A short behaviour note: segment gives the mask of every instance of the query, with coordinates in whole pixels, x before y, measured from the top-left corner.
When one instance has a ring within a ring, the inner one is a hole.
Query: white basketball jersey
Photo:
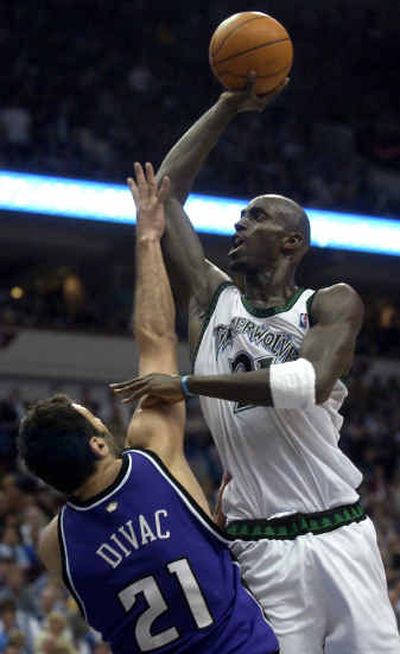
[[[298,512],[311,513],[358,501],[356,489],[362,481],[362,475],[338,447],[339,433],[343,420],[339,411],[347,392],[343,382],[337,381],[329,399],[325,403],[305,410],[263,407],[205,397],[199,399],[208,426],[214,438],[225,470],[233,476],[224,493],[223,508],[227,519],[269,518],[278,514]],[[308,305],[315,291],[298,289],[284,306],[264,310],[251,306],[233,284],[223,284],[218,290],[211,307],[195,357],[194,372],[198,375],[223,374],[260,369],[269,363],[283,363],[297,359],[303,339],[309,328]]]

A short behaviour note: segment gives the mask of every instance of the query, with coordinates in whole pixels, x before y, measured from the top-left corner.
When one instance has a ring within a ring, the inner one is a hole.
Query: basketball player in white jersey
[[[374,526],[361,507],[357,490],[363,476],[339,448],[340,408],[347,392],[340,378],[352,364],[356,338],[363,319],[363,304],[354,289],[342,283],[316,291],[298,288],[295,278],[296,268],[309,247],[310,233],[307,215],[295,202],[281,196],[265,195],[254,198],[242,212],[229,255],[233,271],[240,273],[244,282],[239,289],[228,277],[205,259],[202,247],[181,207],[205,158],[231,119],[242,109],[262,109],[270,98],[258,99],[251,90],[243,93],[225,93],[181,138],[162,163],[158,176],[169,175],[174,195],[167,203],[168,230],[163,244],[176,292],[188,306],[190,342],[194,358],[194,376],[147,375],[121,385],[116,389],[126,402],[147,394],[174,402],[189,394],[199,395],[205,418],[215,440],[224,468],[233,477],[224,492],[223,503],[228,532],[237,538],[232,548],[240,563],[245,580],[262,604],[277,634],[283,654],[400,654],[400,642],[393,611],[389,602],[383,565],[379,554]]]

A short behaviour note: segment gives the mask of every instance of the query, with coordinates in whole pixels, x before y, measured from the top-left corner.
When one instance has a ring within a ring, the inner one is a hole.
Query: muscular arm
[[[362,301],[352,288],[344,284],[338,284],[329,288],[321,290],[316,294],[312,309],[312,315],[315,325],[307,332],[299,355],[313,365],[315,373],[315,395],[317,405],[327,400],[337,380],[349,370],[353,359],[357,335],[361,327],[364,313]],[[189,376],[188,387],[191,392],[201,395],[234,401],[240,401],[256,404],[272,406],[273,402],[271,390],[271,371],[269,367],[255,372],[208,376]]]
[[[146,374],[157,371],[175,375],[177,371],[176,337],[175,332],[175,309],[170,286],[163,261],[159,238],[141,234],[138,228],[137,245],[136,292],[134,318],[134,330],[139,352],[139,374]],[[183,449],[183,442],[185,415],[184,403],[180,402],[175,406],[165,404],[161,402],[151,406],[144,404],[135,411],[128,428],[126,445],[148,447],[154,450],[167,462],[179,449]]]
[[[312,317],[315,324],[305,336],[298,361],[272,365],[257,371],[231,374],[202,376],[192,375],[187,377],[187,389],[194,394],[257,405],[274,406],[281,408],[299,408],[314,404],[321,404],[327,400],[338,378],[349,370],[353,359],[357,334],[361,328],[364,311],[362,301],[354,290],[345,284],[338,284],[316,293],[312,309]],[[119,392],[130,400],[136,399],[146,393],[165,399],[171,402],[176,401],[182,396],[183,391],[179,380],[161,375],[151,375],[126,382]]]
[[[243,92],[227,92],[222,94],[214,105],[197,120],[172,148],[164,159],[157,174],[159,181],[166,175],[171,179],[171,198],[166,204],[166,231],[162,242],[162,246],[169,276],[172,282],[178,301],[187,307],[191,299],[197,312],[205,311],[218,285],[226,279],[226,275],[206,261],[200,241],[183,209],[183,205],[199,171],[231,120],[241,111],[262,111],[271,99],[283,89],[284,83],[274,92],[262,98],[256,96],[251,85]]]
[[[157,174],[158,180],[167,174],[171,181],[171,197],[165,204],[166,218],[166,230],[161,243],[167,268],[178,302],[187,309],[190,301],[194,302],[199,313],[206,310],[213,294],[220,283],[226,279],[226,275],[206,260],[200,240],[193,228],[185,211],[183,205],[197,175],[210,152],[216,144],[224,130],[237,112],[234,104],[221,97],[182,137],[172,148],[163,161]]]
[[[205,315],[213,295],[220,284],[231,279],[223,271],[206,259],[201,242],[183,208],[176,199],[172,198],[166,202],[166,211],[167,223],[166,232],[162,240],[162,249],[170,280],[178,302],[189,314],[189,339],[192,350],[196,345]]]
[[[237,114],[237,103],[233,102],[230,94],[222,94],[214,105],[208,110],[189,128],[168,153],[162,162],[156,177],[160,180],[167,175],[171,181],[171,194],[183,205],[198,173],[202,167],[208,155],[215,146],[226,127]]]

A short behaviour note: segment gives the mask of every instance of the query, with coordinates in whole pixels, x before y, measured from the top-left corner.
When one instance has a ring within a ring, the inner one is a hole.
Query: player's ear
[[[90,439],[89,444],[93,452],[97,458],[103,458],[110,453],[110,449],[108,444],[104,438],[97,436],[92,436]]]
[[[304,239],[304,235],[300,232],[291,232],[286,234],[282,238],[282,249],[283,253],[289,256],[296,253],[303,248],[305,244]]]

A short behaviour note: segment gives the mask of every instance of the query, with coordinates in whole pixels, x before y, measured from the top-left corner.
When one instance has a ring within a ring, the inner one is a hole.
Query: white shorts
[[[234,541],[232,550],[241,567],[243,579],[264,608],[267,617],[275,631],[281,646],[281,654],[400,654],[400,639],[395,617],[388,596],[385,574],[377,543],[375,529],[369,518],[358,523],[354,523],[317,536],[309,534],[290,540]]]

